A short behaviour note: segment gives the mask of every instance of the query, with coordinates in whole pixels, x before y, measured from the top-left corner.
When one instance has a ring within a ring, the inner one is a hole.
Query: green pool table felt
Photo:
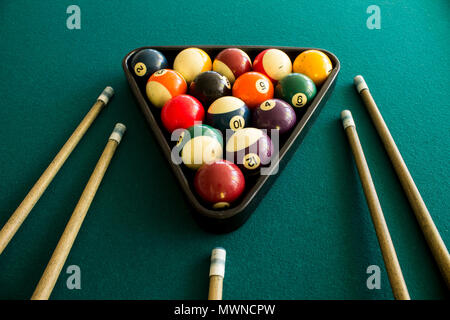
[[[0,111],[0,225],[4,224],[77,125],[104,87],[110,84],[117,92],[110,104],[99,116],[56,177],[0,258],[0,299],[29,299],[47,263],[116,122],[126,123],[128,130],[103,180],[53,292],[51,299],[205,299],[207,295],[210,251],[220,245],[228,250],[223,299],[393,299],[380,251],[351,152],[339,118],[340,111],[346,107],[352,111],[410,294],[413,299],[448,299],[448,293],[395,173],[367,112],[353,86],[352,79],[357,73],[364,76],[437,226],[444,241],[449,246],[450,105],[449,100],[450,41],[449,2],[418,0],[404,2],[376,1],[208,1],[75,1],[81,10],[81,30],[69,30],[66,25],[68,1],[16,1],[0,2],[0,38],[2,42],[0,75],[2,104]],[[182,194],[128,87],[121,66],[122,57],[135,48],[154,45],[251,45],[316,47],[332,51],[341,61],[341,71],[334,92],[300,147],[246,224],[232,234],[216,235],[205,232],[193,220]],[[66,269],[70,264],[81,267],[81,290],[68,290]],[[381,30],[367,29],[367,6],[377,4],[381,11]],[[381,266],[381,290],[369,290],[366,285],[369,265]]]

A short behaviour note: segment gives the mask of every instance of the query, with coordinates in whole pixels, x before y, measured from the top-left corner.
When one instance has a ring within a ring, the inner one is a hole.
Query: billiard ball
[[[224,76],[214,71],[206,71],[201,73],[194,79],[190,85],[189,92],[192,96],[196,97],[205,107],[210,105],[214,101],[221,97],[231,95],[231,85],[228,79]]]
[[[294,61],[293,68],[293,72],[298,73],[304,74],[313,80],[316,86],[320,86],[327,78],[331,72],[333,67],[331,62],[328,56],[324,53],[320,51],[316,50],[306,50],[297,56]]]
[[[233,84],[236,79],[241,75],[247,72],[250,72],[252,68],[252,63],[250,57],[243,50],[236,48],[228,48],[221,51],[216,57],[213,63],[213,70],[227,77],[229,81]]]
[[[178,71],[185,79],[188,84],[192,82],[199,73],[206,71],[210,71],[212,68],[212,63],[210,58],[208,54],[204,51],[198,48],[187,48],[178,53],[174,61],[174,70]]]
[[[204,109],[201,103],[195,98],[189,95],[183,95],[179,95],[172,98],[166,102],[161,111],[161,120],[165,128],[170,132],[172,132],[177,129],[185,129],[193,125],[197,122],[202,122],[204,118]]]
[[[241,99],[231,96],[225,96],[227,97],[222,97],[213,102],[207,110],[206,121],[208,124],[223,131],[230,129],[234,131],[244,128],[249,122],[250,112],[248,108],[245,103]]]
[[[273,145],[271,139],[261,129],[253,128],[242,128],[244,129],[237,130],[229,139],[226,145],[226,159],[238,165],[246,174],[257,173],[259,168],[263,166],[267,166],[270,162],[273,150]]]
[[[278,49],[266,49],[258,54],[255,59],[253,63],[253,70],[261,73],[267,76],[274,83],[289,74],[292,70],[292,63],[288,55],[284,52]]]
[[[270,130],[275,129],[279,130],[279,134],[281,135],[290,131],[294,126],[296,122],[296,114],[291,105],[282,100],[278,99],[270,99],[265,101],[259,106],[253,110],[252,117],[252,123],[254,127],[267,130],[267,132],[270,136]]]
[[[226,209],[241,196],[245,188],[245,179],[243,174],[239,168],[234,164],[226,160],[218,160],[212,163],[203,165],[196,173],[194,180],[194,187],[198,195],[215,209]]]
[[[256,72],[247,72],[240,76],[235,82],[232,89],[233,96],[237,97],[244,101],[250,109],[254,108],[260,105],[265,100],[273,98],[274,90],[272,82],[264,75],[260,73]]]
[[[204,124],[192,126],[181,132],[180,137],[177,144],[178,150],[181,150],[181,158],[184,164],[189,168],[195,170],[202,166],[203,164],[212,162],[218,159],[222,159],[223,147],[223,141],[222,134],[216,129]]]
[[[315,96],[317,91],[314,82],[310,78],[303,74],[297,73],[291,73],[279,81],[276,87],[276,96],[291,104],[294,108],[303,108],[309,104]]]
[[[169,66],[168,62],[165,56],[160,52],[156,50],[152,49],[143,49],[134,54],[131,59],[130,64],[132,71],[139,86],[145,88],[147,82],[149,78],[152,74],[158,70],[168,68]]]
[[[183,77],[177,72],[173,70],[166,69],[162,69],[155,72],[149,79],[146,86],[146,92],[147,96],[150,101],[155,107],[162,108],[165,103],[170,99],[175,96],[186,93],[187,89],[187,85]]]

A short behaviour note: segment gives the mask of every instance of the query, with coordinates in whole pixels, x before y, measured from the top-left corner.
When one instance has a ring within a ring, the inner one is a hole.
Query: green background
[[[116,90],[116,96],[91,127],[0,258],[0,299],[29,299],[72,212],[115,123],[120,121],[128,125],[128,131],[107,172],[51,297],[55,299],[204,299],[207,295],[210,250],[216,246],[224,246],[228,253],[223,299],[389,299],[393,298],[370,217],[350,150],[338,114],[346,107],[352,111],[411,297],[415,299],[446,298],[446,289],[393,169],[366,111],[354,89],[352,79],[357,74],[363,74],[445,242],[449,244],[450,107],[449,102],[449,1],[377,1],[184,1],[167,3],[162,1],[14,1],[0,2],[1,79],[0,138],[0,225],[4,224],[107,84]],[[247,223],[235,232],[223,235],[209,234],[199,228],[190,215],[188,206],[127,85],[120,62],[129,51],[142,46],[198,44],[294,46],[324,48],[336,54],[342,65],[335,91],[302,144]],[[369,290],[366,286],[366,267],[377,264],[382,270],[381,290]],[[81,7],[81,30],[66,29],[66,7],[75,3]],[[67,290],[65,270],[70,264],[81,267],[81,290]],[[366,26],[368,5],[377,4],[381,10],[381,30],[369,30]]]

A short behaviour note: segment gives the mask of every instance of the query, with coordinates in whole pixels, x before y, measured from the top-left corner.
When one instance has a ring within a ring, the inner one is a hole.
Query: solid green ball
[[[276,87],[276,95],[280,98],[291,104],[294,108],[303,109],[311,103],[317,92],[316,87],[314,83],[310,78],[303,74],[297,73],[291,73],[283,78],[279,81]]]

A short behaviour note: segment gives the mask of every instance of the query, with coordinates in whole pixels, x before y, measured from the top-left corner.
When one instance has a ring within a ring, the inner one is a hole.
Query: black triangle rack
[[[314,49],[319,50],[326,54],[333,64],[333,69],[327,79],[318,89],[316,96],[303,114],[290,134],[284,139],[280,140],[278,159],[278,172],[273,175],[260,175],[247,181],[243,196],[231,207],[224,210],[215,210],[209,207],[195,194],[193,186],[193,172],[181,165],[174,164],[171,160],[171,151],[174,144],[169,134],[165,131],[160,119],[160,109],[153,107],[135,80],[130,68],[130,61],[132,56],[141,50],[151,48],[162,52],[171,65],[178,52],[191,46],[154,46],[138,48],[132,51],[125,56],[121,63],[131,90],[134,95],[143,114],[179,184],[192,210],[193,216],[202,227],[211,232],[216,233],[230,232],[238,228],[248,219],[259,203],[295,152],[327,101],[334,88],[340,68],[340,63],[337,57],[332,53],[322,49],[294,47],[250,46],[194,46],[205,51],[212,57],[216,56],[221,50],[232,47],[244,50],[252,60],[261,51],[268,48],[275,48],[284,51],[293,61],[297,55],[306,50]]]

